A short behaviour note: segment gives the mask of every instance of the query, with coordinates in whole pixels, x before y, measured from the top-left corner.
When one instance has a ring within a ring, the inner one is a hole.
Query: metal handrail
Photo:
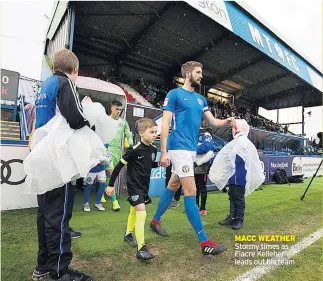
[[[22,94],[20,97],[20,122],[21,136],[22,140],[27,140],[29,135],[27,124],[26,112],[24,106],[24,97]]]

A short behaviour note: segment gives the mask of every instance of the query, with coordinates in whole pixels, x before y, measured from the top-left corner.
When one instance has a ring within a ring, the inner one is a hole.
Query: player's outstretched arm
[[[211,127],[216,127],[230,125],[230,126],[234,126],[235,122],[235,118],[233,117],[232,117],[222,120],[214,118],[211,112],[209,111],[203,113],[203,116]]]
[[[165,110],[164,110],[163,114],[161,130],[161,152],[167,152],[167,141],[169,133],[169,129],[171,121],[173,117],[173,113],[171,111]]]
[[[169,166],[169,159],[167,153],[167,141],[169,133],[169,128],[171,121],[173,117],[173,113],[171,111],[165,110],[164,109],[163,116],[161,130],[161,155],[160,162],[161,166],[165,166],[163,167]]]

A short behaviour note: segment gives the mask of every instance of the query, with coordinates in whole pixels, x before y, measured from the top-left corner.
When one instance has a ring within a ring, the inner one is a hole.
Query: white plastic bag
[[[90,123],[91,127],[95,124],[95,131],[101,139],[102,140],[104,144],[110,143],[110,142],[117,132],[118,124],[117,122],[106,114],[104,107],[100,103],[96,102],[92,103],[84,103],[83,106],[84,110],[84,114],[87,119]]]
[[[57,110],[56,116],[49,121],[46,125],[36,130],[33,136],[31,147],[32,151],[26,158],[24,162],[24,167],[26,175],[26,192],[33,194],[41,194],[59,187],[71,181],[81,177],[86,177],[90,169],[94,167],[102,161],[109,160],[106,149],[100,137],[92,130],[87,126],[77,130],[71,129],[64,117]],[[91,103],[84,106],[84,114],[91,124],[97,126],[101,122],[104,111],[97,110],[101,107],[104,109],[102,105],[97,106],[97,103]],[[108,131],[110,127],[106,127]]]
[[[246,177],[246,189],[245,196],[249,195],[263,183],[265,179],[262,166],[259,157],[258,153],[254,145],[250,141],[246,135],[241,133],[236,135],[234,139],[222,148],[216,156],[212,165],[210,169],[209,175],[209,179],[216,185],[219,190],[221,190],[225,187],[229,180],[235,173],[235,165],[236,155],[238,155],[242,158],[245,163],[245,168],[247,172]]]
[[[211,150],[206,153],[201,155],[197,155],[196,157],[196,161],[195,161],[198,166],[202,165],[202,164],[206,163],[211,160],[214,156],[214,152]]]

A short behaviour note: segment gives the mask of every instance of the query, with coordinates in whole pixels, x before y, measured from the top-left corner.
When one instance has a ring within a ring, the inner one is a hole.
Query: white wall
[[[25,194],[25,182],[17,185],[15,183],[20,181],[26,177],[26,175],[23,168],[23,164],[15,161],[9,164],[9,171],[5,165],[8,161],[13,160],[24,160],[28,154],[29,150],[27,146],[1,145],[1,169],[3,169],[3,175],[5,179],[11,170],[11,174],[5,182],[1,184],[1,211],[5,210],[20,209],[35,207],[37,206],[37,199],[36,195]]]

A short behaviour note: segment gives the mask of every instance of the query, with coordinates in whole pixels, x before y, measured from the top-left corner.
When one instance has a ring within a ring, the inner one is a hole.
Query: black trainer
[[[232,227],[233,230],[237,230],[241,229],[244,225],[244,224],[242,220],[236,220],[234,224],[233,223]]]
[[[220,221],[219,222],[220,225],[225,226],[229,226],[229,227],[233,225],[235,223],[235,219],[234,219],[229,216],[227,216],[224,220]]]
[[[49,273],[50,272],[46,269],[47,270],[37,270],[36,268],[33,272],[32,276],[32,280],[37,280],[35,281],[42,280],[43,280],[48,277]]]
[[[135,238],[133,237],[132,233],[128,233],[130,234],[124,236],[124,241],[126,242],[133,247],[137,247],[137,242]]]
[[[168,234],[162,227],[160,223],[161,222],[153,221],[150,224],[150,226],[151,230],[158,234],[162,236],[168,236]]]
[[[155,257],[154,255],[149,252],[146,246],[147,245],[143,245],[141,249],[137,251],[136,257],[138,258],[136,259],[143,260],[149,260]]]
[[[93,281],[92,277],[89,276],[85,274],[81,273],[77,271],[71,270],[68,271],[68,272],[58,279],[55,279],[57,281]],[[49,279],[48,281],[54,281],[54,279]]]
[[[71,238],[80,238],[82,235],[82,233],[74,230],[75,229],[70,228]]]

